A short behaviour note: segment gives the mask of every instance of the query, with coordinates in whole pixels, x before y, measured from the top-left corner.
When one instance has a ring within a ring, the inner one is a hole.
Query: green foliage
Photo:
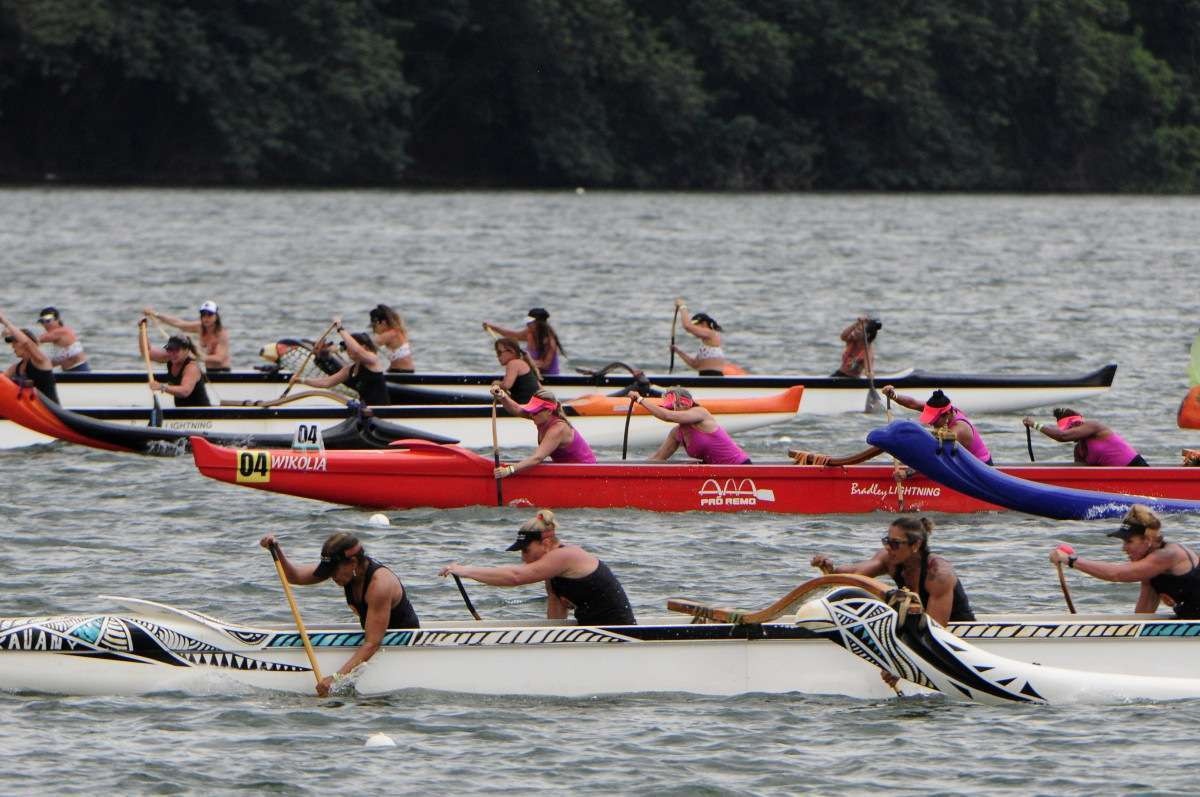
[[[1200,0],[632,0],[208,0],[23,0],[0,6],[0,177],[35,180],[50,172],[66,179],[136,181],[643,187],[647,188],[1196,191],[1200,175]]]

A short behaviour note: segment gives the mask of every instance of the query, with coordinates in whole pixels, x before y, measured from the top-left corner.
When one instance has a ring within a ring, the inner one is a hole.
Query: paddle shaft
[[[623,462],[627,457],[629,430],[631,418],[636,403],[631,397],[626,415],[624,426],[622,449],[622,458]]]
[[[671,348],[670,353],[670,360],[668,373],[673,373],[673,369],[675,361],[676,330],[679,314],[679,306],[676,305],[674,312],[671,331],[670,344]]]
[[[500,455],[498,442],[497,413],[498,398],[493,396],[491,408],[491,428],[493,444],[493,457],[495,469],[500,467]],[[501,508],[504,504],[503,498],[502,480],[499,476],[495,477],[497,500],[497,506]]]
[[[454,580],[468,610],[475,620],[482,621],[481,617],[477,611],[470,598],[461,579],[457,574],[453,574]]]
[[[1056,562],[1055,564],[1061,589],[1066,603],[1070,613],[1075,614],[1077,613],[1072,600],[1067,583],[1061,562]]]
[[[301,365],[292,375],[287,385],[280,398],[286,398],[294,385],[298,381],[313,357],[317,348],[324,340],[327,335],[337,326],[337,322],[333,322],[321,335],[316,341],[303,361]]]
[[[148,387],[151,392],[153,403],[152,421],[151,425],[161,425],[162,412],[158,396],[153,389],[152,384],[154,380],[153,367],[151,362],[147,319],[144,317],[139,323],[139,334],[142,351],[148,378]],[[158,421],[158,424],[153,423],[154,419]]]
[[[299,610],[279,557],[277,546],[273,542],[268,549],[274,562],[276,570],[292,613],[297,629],[311,666],[317,684],[319,685],[323,679],[315,654],[309,639]]]
[[[1027,449],[1031,463],[1035,461],[1032,444],[1031,431],[1030,427],[1026,426],[1025,431],[1027,439]],[[1060,570],[1060,576],[1061,574],[1061,568]]]
[[[880,404],[879,394],[876,389],[873,374],[873,360],[871,348],[871,344],[867,337],[866,322],[860,320],[860,330],[863,337],[865,356],[865,364],[867,372],[869,387],[868,395],[865,404],[864,412],[873,413],[877,411]]]

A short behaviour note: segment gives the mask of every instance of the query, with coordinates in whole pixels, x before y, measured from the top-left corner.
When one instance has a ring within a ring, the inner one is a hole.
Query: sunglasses
[[[906,540],[897,540],[887,536],[881,538],[882,545],[887,548],[894,551],[899,549],[903,545],[908,544]]]

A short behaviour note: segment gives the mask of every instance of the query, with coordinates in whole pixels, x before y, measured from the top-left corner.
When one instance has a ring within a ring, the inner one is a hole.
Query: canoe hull
[[[756,511],[805,514],[917,511],[954,513],[1001,510],[1001,506],[954,491],[916,473],[898,484],[891,466],[804,467],[791,465],[715,465],[619,462],[584,465],[544,463],[503,481],[504,504],[514,507],[577,508],[636,508],[667,512],[696,511]],[[212,479],[274,492],[372,509],[449,508],[496,505],[492,460],[454,446],[431,446],[404,441],[387,451],[300,453],[220,447],[193,441],[193,455],[200,471]],[[1086,485],[1094,489],[1200,501],[1200,468],[1102,468],[1019,466],[1000,469],[1021,478],[1068,487]]]

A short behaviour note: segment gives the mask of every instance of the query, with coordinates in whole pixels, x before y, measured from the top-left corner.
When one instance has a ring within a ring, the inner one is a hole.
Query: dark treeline
[[[0,179],[155,183],[768,189],[874,189],[1196,191],[1200,184],[1200,0],[203,0],[9,0],[0,6]]]

